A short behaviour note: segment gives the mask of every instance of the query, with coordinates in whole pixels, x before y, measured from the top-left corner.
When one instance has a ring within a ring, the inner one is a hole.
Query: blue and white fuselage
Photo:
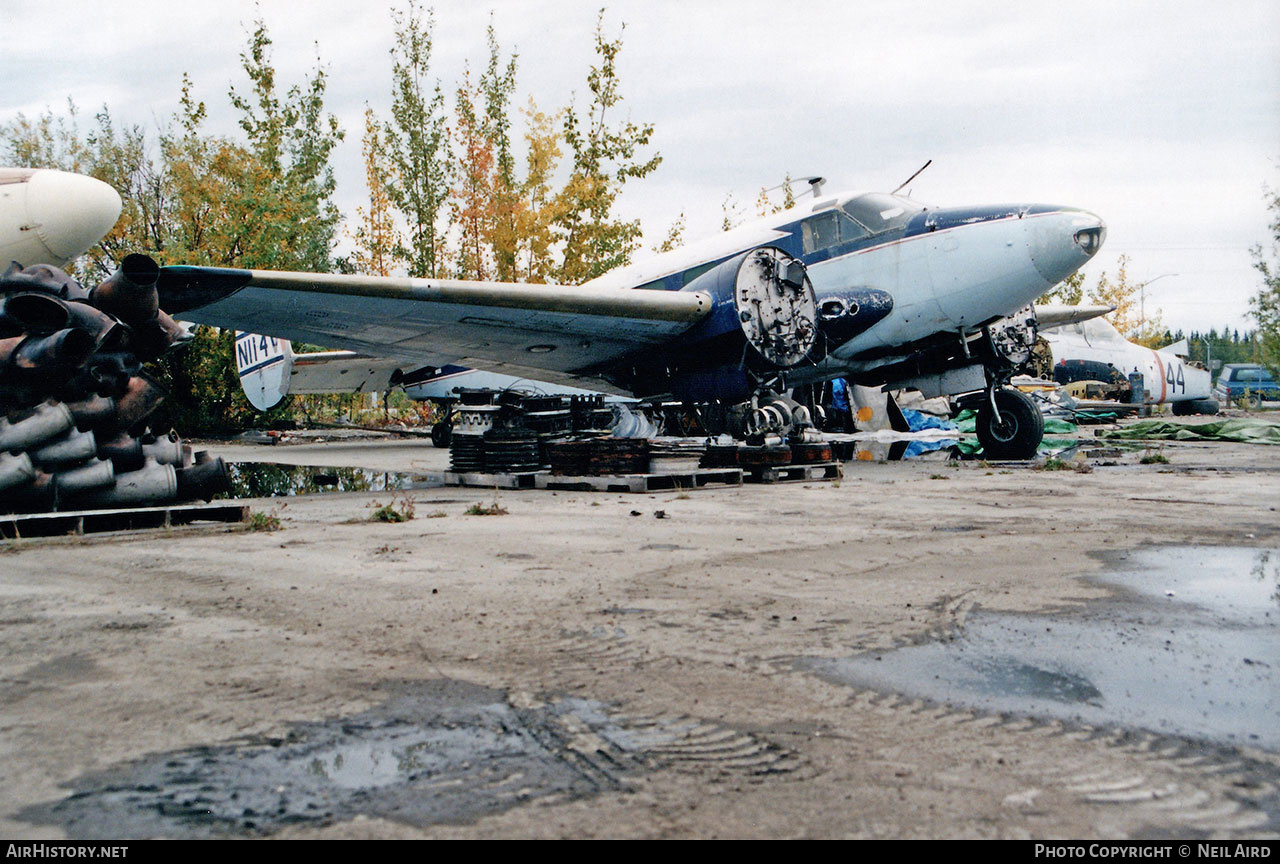
[[[688,290],[711,268],[746,250],[764,246],[775,247],[803,262],[824,318],[835,319],[843,309],[867,319],[857,326],[850,318],[842,336],[811,369],[792,372],[792,381],[865,373],[906,360],[923,343],[939,334],[971,333],[1020,309],[1083,266],[1097,251],[1105,237],[1105,226],[1098,216],[1076,208],[1045,205],[1024,205],[931,209],[901,196],[855,192],[821,199],[806,207],[797,207],[600,277],[587,285],[601,287]]]

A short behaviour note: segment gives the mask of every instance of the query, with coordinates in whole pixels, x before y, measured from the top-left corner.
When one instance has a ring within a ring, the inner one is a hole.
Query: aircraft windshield
[[[841,209],[867,228],[871,233],[878,233],[902,226],[915,215],[925,209],[922,205],[908,199],[897,196],[879,193],[870,193],[846,202]]]
[[[1085,335],[1090,343],[1105,342],[1115,342],[1122,343],[1127,342],[1115,327],[1103,318],[1093,318],[1076,325],[1081,333]]]

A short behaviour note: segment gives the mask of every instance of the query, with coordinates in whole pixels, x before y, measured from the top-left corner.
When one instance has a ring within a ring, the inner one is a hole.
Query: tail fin
[[[294,355],[289,340],[249,333],[237,332],[235,346],[237,368],[243,390],[251,405],[262,412],[279,405],[289,392]]]

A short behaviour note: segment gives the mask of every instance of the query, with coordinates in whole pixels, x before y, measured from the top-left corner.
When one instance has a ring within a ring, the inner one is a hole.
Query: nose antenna
[[[914,173],[905,181],[896,188],[889,194],[896,194],[910,183],[932,164],[932,159],[929,159],[923,166]]]

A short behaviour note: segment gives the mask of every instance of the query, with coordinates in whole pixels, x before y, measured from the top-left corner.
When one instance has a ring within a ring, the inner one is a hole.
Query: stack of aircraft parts
[[[458,409],[449,445],[451,470],[461,473],[485,471],[485,433],[493,429],[499,407],[490,403],[481,403],[474,394],[464,394],[462,402]]]
[[[700,467],[709,469],[728,468],[735,468],[739,466],[738,456],[740,445],[736,442],[728,444],[718,443],[711,443],[706,449],[700,462]]]
[[[450,468],[455,473],[518,473],[535,471],[552,465],[551,448],[573,436],[609,437],[614,415],[601,396],[568,396],[531,394],[516,390],[468,389],[461,391],[450,443]]]
[[[491,473],[516,473],[537,471],[541,466],[539,434],[530,430],[517,428],[495,428],[487,431],[484,436],[484,451],[485,469]]]
[[[649,472],[657,474],[697,470],[708,447],[702,442],[685,439],[665,438],[651,441],[649,451]]]
[[[830,442],[806,441],[798,441],[791,444],[792,456],[791,460],[792,464],[817,464],[831,462],[833,458],[833,450]]]
[[[630,439],[606,437],[572,441],[556,442],[549,446],[550,467],[553,474],[576,476],[596,476],[649,473],[649,441],[642,439]]]
[[[739,467],[750,468],[792,465],[815,465],[828,463],[835,459],[831,442],[811,440],[794,439],[788,444],[746,445],[736,443],[730,444],[712,444],[707,447],[699,466],[710,469]]]
[[[549,444],[569,437],[573,431],[573,416],[569,400],[562,396],[526,396],[516,401],[518,423],[513,421],[512,425],[520,427],[534,435],[533,467],[511,470],[535,470],[550,463],[547,450]],[[499,446],[509,449],[509,442],[505,442]]]
[[[205,499],[231,487],[224,461],[203,452],[196,455],[171,432],[157,434],[146,422],[165,397],[165,391],[142,366],[182,341],[183,329],[159,308],[156,285],[159,269],[148,257],[130,255],[115,274],[89,292],[63,271],[43,264],[24,268],[14,262],[0,277],[0,513],[139,506]]]
[[[572,396],[569,400],[569,408],[571,416],[571,428],[576,432],[597,432],[607,435],[614,423],[613,411],[605,404],[603,395],[598,394],[587,396]]]
[[[738,451],[738,463],[741,468],[775,467],[788,465],[792,464],[793,458],[792,448],[787,445],[767,444],[756,446],[749,445],[740,447]]]

